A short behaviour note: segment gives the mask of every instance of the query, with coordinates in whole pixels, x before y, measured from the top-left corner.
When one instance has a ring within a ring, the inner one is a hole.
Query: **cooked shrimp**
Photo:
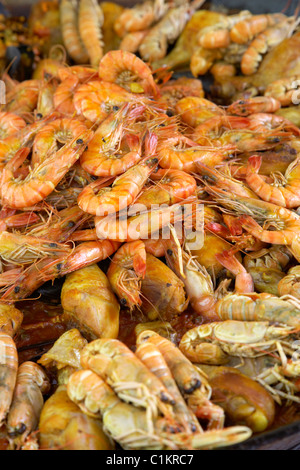
[[[142,30],[144,31],[139,31],[128,33],[124,36],[120,44],[120,50],[126,51],[132,53],[136,53],[138,50],[142,42],[146,36],[149,32],[149,30]]]
[[[62,0],[60,3],[60,14],[61,26],[63,38],[64,43],[70,57],[77,63],[83,64],[89,62],[89,57],[81,41],[77,27],[77,1],[75,2],[72,0]]]
[[[107,272],[107,276],[114,291],[119,298],[122,306],[130,308],[131,311],[137,306],[141,306],[142,302],[140,297],[141,285],[141,279],[145,276],[146,268],[146,255],[145,246],[142,241],[135,241],[133,242],[125,243],[115,254],[112,260],[109,268]]]
[[[298,23],[293,16],[292,18],[287,18],[278,24],[267,29],[256,37],[250,45],[246,52],[244,54],[241,63],[241,70],[244,75],[251,75],[256,72],[264,56],[270,49],[275,47],[281,43],[285,39],[291,36]]]
[[[225,113],[219,106],[210,101],[203,98],[189,96],[178,101],[175,108],[176,112],[180,115],[182,121],[192,127],[195,127],[203,123],[208,119],[220,115],[224,115]]]
[[[92,122],[100,122],[107,118],[110,113],[118,111],[120,107],[129,102],[136,102],[136,96],[117,85],[116,84],[103,81],[92,81],[87,84],[82,85],[76,90],[73,101],[76,110],[78,114],[82,114],[84,117]]]
[[[263,177],[259,175],[259,170],[261,165],[262,159],[260,156],[251,156],[248,161],[248,168],[246,181],[250,188],[263,200],[283,207],[292,208],[300,207],[300,162],[298,158],[290,164],[284,176],[282,175],[274,175],[274,183],[271,184],[265,181]]]
[[[79,30],[81,39],[90,58],[91,65],[97,67],[103,55],[103,48],[102,33],[101,29],[103,25],[104,19],[103,13],[101,7],[96,0],[80,0],[79,11]]]
[[[230,35],[231,40],[239,44],[245,44],[250,41],[254,39],[255,36],[264,31],[269,27],[279,24],[286,19],[285,15],[279,13],[276,14],[255,15],[245,19],[236,24],[231,30]]]
[[[12,400],[16,382],[17,377],[18,363],[18,358],[17,349],[15,344],[11,337],[5,333],[0,332],[0,424],[3,424],[9,411]]]
[[[154,80],[150,67],[135,55],[129,52],[128,51],[117,51],[109,51],[102,59],[99,66],[99,77],[107,82],[114,83],[132,93],[144,93],[156,96],[158,95],[158,88]]]
[[[1,113],[0,114],[0,136],[1,140],[8,138],[17,133],[21,130],[26,126],[26,123],[23,118],[19,116],[16,114],[5,112]]]
[[[152,174],[151,177],[155,184],[145,189],[135,202],[137,204],[142,204],[148,209],[150,209],[152,205],[163,204],[171,205],[186,199],[195,193],[197,185],[194,177],[183,171],[166,169],[161,169]]]
[[[148,178],[157,165],[158,160],[155,158],[145,160],[126,171],[123,175],[119,176],[114,182],[112,187],[106,187],[102,188],[103,184],[102,180],[97,181],[84,188],[84,189],[78,198],[78,206],[84,211],[97,216],[106,216],[109,214],[116,213],[127,207],[133,203],[141,191]]]
[[[235,293],[250,293],[254,292],[254,285],[252,277],[246,270],[242,264],[238,261],[236,257],[231,254],[227,251],[223,251],[225,252],[216,254],[216,259],[228,270],[235,275]]]
[[[125,9],[118,18],[115,23],[114,28],[116,32],[120,37],[124,37],[126,33],[133,32],[142,31],[151,26],[155,22],[159,20],[166,12],[168,8],[168,4],[163,0],[149,0],[151,1],[146,1],[141,4],[137,4],[130,8]]]
[[[281,105],[279,101],[272,97],[263,97],[256,97],[244,100],[240,100],[235,102],[227,108],[227,113],[242,116],[248,116],[252,114],[259,113],[273,113],[280,109]]]
[[[130,104],[125,104],[120,110],[115,113],[111,113],[101,124],[95,133],[87,149],[83,154],[80,161],[82,168],[92,175],[105,177],[112,176],[117,176],[122,174],[137,163],[141,158],[141,153],[142,139],[136,135],[126,134],[125,130],[127,123],[131,122],[138,115],[143,112],[143,107],[137,108],[130,111]],[[126,153],[126,147],[128,147],[128,151]]]
[[[39,80],[28,80],[22,82],[15,86],[12,90],[7,93],[6,98],[6,103],[4,107],[5,111],[16,114],[22,116],[22,115],[26,116],[34,111],[37,105],[39,92]]]
[[[288,106],[292,104],[294,94],[298,94],[298,92],[300,81],[300,75],[290,77],[277,80],[268,85],[265,91],[264,95],[268,97],[272,97],[276,99],[280,102],[282,106]]]
[[[86,131],[86,126],[80,121],[66,118],[56,120],[49,124],[44,126],[38,133],[35,138],[33,144],[31,163],[33,166],[42,164],[48,157],[57,152],[62,145],[65,145],[71,141],[78,139],[83,132]]]
[[[72,166],[80,157],[91,137],[92,132],[87,130],[78,137],[60,149],[39,165],[35,166],[24,180],[20,181],[14,177],[14,173],[22,163],[16,157],[5,166],[1,175],[1,185],[0,196],[2,203],[14,208],[19,208],[30,207],[39,202],[52,193],[55,188]]]
[[[10,438],[17,447],[25,443],[30,434],[37,429],[39,421],[40,414],[44,403],[43,396],[50,388],[50,383],[45,373],[41,367],[32,362],[25,362],[19,367],[17,377],[13,398],[7,421],[7,430]]]

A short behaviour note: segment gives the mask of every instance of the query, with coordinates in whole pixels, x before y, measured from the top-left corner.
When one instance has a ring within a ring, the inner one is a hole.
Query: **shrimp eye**
[[[117,106],[113,106],[113,111],[118,111],[119,109],[119,107]]]
[[[167,252],[168,255],[171,256],[173,255],[173,251],[170,249],[168,249]]]
[[[173,117],[174,115],[173,111],[171,110],[167,110],[166,114],[167,114],[168,117]]]
[[[38,120],[39,119],[42,119],[43,118],[43,114],[39,113],[38,112],[36,116]]]
[[[105,138],[102,138],[102,140],[105,144],[106,142]]]
[[[18,286],[17,286],[14,288],[14,292],[17,293],[21,292],[20,291],[20,287]]]
[[[78,139],[76,142],[78,145],[82,144],[85,142],[81,139]]]
[[[120,299],[120,301],[121,305],[126,306],[127,304],[127,300],[124,298]]]

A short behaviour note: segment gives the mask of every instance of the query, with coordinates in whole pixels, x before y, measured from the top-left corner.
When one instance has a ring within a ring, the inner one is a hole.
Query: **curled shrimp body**
[[[37,133],[50,121],[55,119],[55,115],[50,115],[50,117],[45,119],[46,120],[36,122],[30,125],[23,128],[17,133],[7,137],[0,141],[0,167],[1,169],[24,147],[29,144]]]
[[[246,270],[242,264],[238,261],[236,257],[231,255],[228,251],[225,251],[216,255],[216,259],[227,269],[235,275],[235,293],[250,293],[254,292],[254,285],[252,277]]]
[[[248,168],[246,181],[250,188],[261,198],[266,201],[283,207],[292,208],[299,207],[300,203],[300,191],[299,187],[300,181],[300,163],[298,159],[290,164],[285,174],[281,179],[276,180],[271,184],[265,181],[263,177],[259,175],[259,171],[262,160],[260,156],[251,156],[248,161]]]
[[[281,43],[285,39],[291,36],[296,25],[295,18],[288,18],[277,25],[271,27],[266,30],[257,36],[250,45],[249,47],[242,57],[241,66],[242,73],[245,75],[250,75],[254,74],[257,70],[264,56],[270,49],[275,47]]]
[[[153,204],[166,204],[171,205],[184,200],[195,193],[197,186],[195,178],[184,171],[165,169],[161,169],[152,174],[151,177],[155,184],[145,189],[136,201],[136,204],[141,204],[150,209]]]
[[[288,78],[284,78],[276,80],[267,86],[264,95],[268,97],[273,97],[279,101],[282,106],[287,106],[291,105],[294,93],[296,93],[299,87],[299,83],[300,75],[296,75]]]
[[[232,147],[226,146],[223,148],[205,147],[197,146],[197,144],[183,135],[179,134],[178,135],[164,140],[160,140],[157,149],[160,166],[164,169],[180,170],[188,173],[197,172],[197,163],[200,162],[208,166],[214,166],[223,162],[231,153]]]
[[[256,113],[251,115],[247,118],[250,122],[249,129],[255,131],[261,132],[263,133],[275,129],[291,132],[294,136],[299,136],[300,131],[298,126],[297,126],[287,119],[282,116],[277,115],[268,113]]]
[[[58,151],[61,146],[80,137],[83,132],[86,131],[86,127],[82,122],[72,119],[64,118],[62,119],[58,119],[47,125],[37,134],[34,140],[32,153],[31,164],[34,165],[38,165],[42,163],[50,156]]]
[[[119,298],[122,306],[126,306],[132,310],[137,306],[141,306],[142,302],[140,297],[141,285],[141,279],[145,276],[146,268],[146,252],[144,243],[138,240],[133,242],[125,243],[115,254],[108,269],[107,276],[114,291]]]
[[[10,137],[15,134],[26,126],[26,123],[23,118],[13,113],[4,112],[0,113],[0,136],[1,140]]]
[[[17,377],[18,363],[18,356],[16,346],[12,338],[8,335],[6,333],[0,332],[0,424],[2,425],[8,413],[12,400],[16,382]]]
[[[117,19],[114,25],[114,28],[116,32],[120,37],[124,37],[126,33],[131,32],[136,32],[144,30],[152,25],[156,21],[160,19],[166,12],[168,8],[168,4],[163,0],[149,0],[151,1],[146,1],[141,4],[137,4],[130,8],[126,8]]]
[[[137,163],[141,158],[141,148],[142,144],[141,140],[138,136],[126,134],[124,128],[132,118],[140,112],[136,109],[129,113],[130,105],[126,104],[120,110],[115,113],[111,113],[101,124],[95,133],[87,149],[83,154],[80,161],[82,168],[92,175],[99,176],[117,176],[122,174]]]
[[[144,93],[156,96],[158,95],[158,89],[153,77],[150,67],[135,55],[129,52],[120,50],[118,51],[109,51],[102,59],[99,66],[99,78],[111,83],[114,83],[132,93]]]
[[[13,398],[7,421],[7,429],[9,437],[13,441],[15,446],[22,445],[31,433],[37,428],[41,411],[44,403],[43,394],[49,390],[50,386],[48,378],[42,368],[35,363],[31,362],[25,362],[19,367],[17,377]]]
[[[30,207],[39,202],[52,193],[56,186],[63,178],[72,166],[80,157],[91,137],[91,131],[86,130],[79,137],[67,144],[40,164],[35,166],[24,180],[20,181],[14,177],[14,172],[24,160],[15,163],[13,160],[5,166],[1,175],[1,187],[0,196],[2,204],[6,204],[10,207],[15,208],[19,208]]]
[[[132,204],[139,194],[151,173],[152,173],[157,165],[158,161],[155,157],[138,164],[128,170],[116,179],[111,187],[98,188],[102,186],[102,180],[97,181],[84,188],[84,189],[78,198],[78,206],[84,211],[97,216],[106,216],[109,214],[118,212]]]
[[[225,115],[224,111],[218,106],[212,102],[203,98],[190,96],[181,99],[177,103],[175,108],[176,112],[180,115],[182,121],[192,127],[195,127],[206,121],[208,119],[213,117],[217,115]]]
[[[8,92],[6,96],[6,100],[5,111],[17,114],[21,116],[26,115],[33,112],[37,105],[39,92],[39,80],[27,80],[16,85],[12,90]]]
[[[142,42],[139,48],[139,51],[143,60],[151,62],[158,61],[166,56],[168,45],[174,42],[179,37],[191,15],[191,8],[189,4],[185,4],[175,8],[170,8],[164,17],[151,29]]]
[[[170,80],[164,85],[160,87],[161,97],[161,101],[166,103],[172,108],[174,108],[178,101],[186,97],[195,97],[204,98],[204,94],[202,82],[200,80],[184,77],[182,77],[176,80]]]
[[[104,16],[100,6],[96,0],[81,0],[79,8],[79,28],[80,36],[90,58],[90,61],[93,66],[97,67],[103,55],[102,27],[104,20]]]
[[[63,40],[68,53],[73,60],[77,63],[88,63],[89,57],[82,43],[77,27],[77,14],[76,3],[71,0],[62,0],[60,3],[60,14],[62,30]]]
[[[292,296],[300,300],[300,286],[299,282],[300,278],[300,270],[299,266],[295,266],[289,270],[286,276],[281,279],[278,285],[278,292],[280,296],[286,296],[284,295]]]
[[[73,102],[74,96],[79,86],[90,80],[94,77],[96,77],[96,71],[91,68],[79,66],[72,66],[72,67],[60,69],[58,73],[61,82],[56,89],[53,96],[53,100],[54,106],[57,111],[62,113],[66,115],[72,115],[76,113],[74,104]]]
[[[73,102],[78,115],[82,114],[84,117],[92,122],[100,122],[107,118],[110,113],[118,111],[120,107],[127,103],[136,101],[135,95],[126,91],[125,89],[113,83],[102,81],[91,81],[87,84],[81,85],[75,93]]]
[[[251,40],[260,33],[266,30],[268,27],[276,25],[280,23],[286,19],[285,15],[279,13],[279,14],[254,15],[241,21],[235,25],[232,29],[230,33],[230,37],[232,41],[241,44],[245,44]]]

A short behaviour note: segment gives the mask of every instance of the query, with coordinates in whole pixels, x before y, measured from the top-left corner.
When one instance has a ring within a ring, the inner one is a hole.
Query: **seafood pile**
[[[5,74],[6,98],[0,113],[0,296],[0,446],[15,449],[152,449],[212,449],[239,443],[274,426],[279,413],[298,414],[300,399],[300,289],[300,187],[299,126],[282,113],[292,102],[294,115],[299,113],[292,94],[298,91],[279,81],[280,67],[293,79],[300,69],[299,45],[300,33],[293,33],[298,20],[286,19],[293,34],[267,53],[257,73],[247,76],[218,78],[212,91],[218,99],[206,95],[200,79],[184,77],[174,79],[167,68],[154,69],[127,49],[104,52],[100,35],[84,49],[86,31],[99,31],[103,21],[97,2],[80,0],[79,41],[74,40],[74,3],[62,0],[60,13],[71,17],[63,39],[69,54],[79,65],[66,65],[64,60],[42,59],[30,80],[18,82]],[[62,281],[58,309],[49,310],[39,300],[42,285]],[[148,24],[151,34],[172,9],[153,17],[161,2],[146,2],[152,17]],[[210,29],[204,34],[231,35],[235,25]],[[117,13],[121,30],[122,16],[144,8],[146,4]],[[207,16],[221,14],[202,10],[193,14]],[[126,20],[123,38],[132,33]],[[222,96],[229,100],[229,106],[218,102]],[[43,342],[45,348],[37,353],[35,346]],[[34,314],[38,302],[44,312]],[[24,304],[32,304],[30,316]],[[187,8],[182,2],[173,8]]]

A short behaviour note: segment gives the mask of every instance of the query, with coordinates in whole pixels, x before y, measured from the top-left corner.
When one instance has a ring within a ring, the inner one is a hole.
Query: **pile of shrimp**
[[[6,77],[7,93],[0,115],[0,290],[0,428],[12,448],[112,448],[111,438],[124,448],[211,448],[239,442],[274,425],[276,404],[280,407],[299,404],[300,258],[300,190],[299,127],[277,113],[282,104],[273,94],[236,101],[223,107],[205,98],[201,80],[182,77],[176,81],[160,71],[156,73],[132,52],[118,50],[105,53],[97,67],[44,62],[41,77],[18,83]],[[37,318],[34,324],[23,323],[22,300],[34,302],[39,298],[38,290],[45,282],[63,278],[60,313]],[[24,361],[18,357],[18,346],[27,334],[27,345],[33,346],[39,333],[43,339],[48,328],[57,335],[48,339],[49,350],[37,364],[34,353]],[[128,317],[133,327],[126,338]]]

